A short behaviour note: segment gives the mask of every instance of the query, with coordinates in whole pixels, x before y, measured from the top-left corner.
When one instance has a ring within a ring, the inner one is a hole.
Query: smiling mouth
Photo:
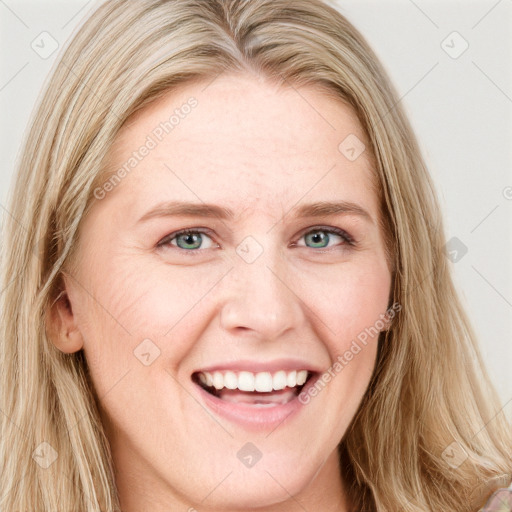
[[[254,373],[246,371],[230,371],[196,372],[192,375],[192,380],[210,394],[226,402],[254,405],[260,407],[273,407],[285,404],[297,398],[302,389],[314,374],[307,370],[300,370],[286,371],[282,370],[273,373],[269,372]]]

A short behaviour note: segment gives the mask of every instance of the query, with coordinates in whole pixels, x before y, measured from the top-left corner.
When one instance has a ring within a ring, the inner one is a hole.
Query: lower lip
[[[290,401],[284,404],[280,404],[270,407],[259,407],[241,403],[236,403],[225,401],[211,394],[201,387],[200,385],[196,384],[203,401],[209,409],[217,415],[223,417],[248,429],[264,429],[275,428],[280,425],[291,421],[304,406],[299,400],[299,395]],[[302,389],[302,393],[307,392],[308,387],[313,386],[318,376],[314,375],[308,381]]]

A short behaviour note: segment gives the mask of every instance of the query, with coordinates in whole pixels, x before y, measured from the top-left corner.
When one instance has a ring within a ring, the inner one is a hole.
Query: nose
[[[222,328],[237,336],[251,337],[269,341],[276,340],[290,330],[299,330],[303,327],[305,320],[302,301],[293,289],[290,270],[282,259],[277,255],[269,255],[270,251],[266,251],[255,261],[249,264],[241,258],[235,262],[235,268],[231,271],[226,284],[225,295],[220,315]]]

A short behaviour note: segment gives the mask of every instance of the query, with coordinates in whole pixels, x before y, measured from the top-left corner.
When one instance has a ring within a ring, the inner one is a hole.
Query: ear
[[[390,316],[388,311],[387,311],[382,319],[384,323],[384,327],[379,331],[384,332],[385,332],[389,331],[392,325],[393,321],[393,317]]]
[[[83,337],[77,325],[76,320],[68,294],[63,283],[63,288],[48,310],[46,324],[50,341],[60,350],[65,353],[73,353],[78,351],[83,348]]]

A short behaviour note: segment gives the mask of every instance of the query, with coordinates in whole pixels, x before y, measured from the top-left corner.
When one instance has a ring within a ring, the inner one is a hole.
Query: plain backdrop
[[[502,399],[507,415],[512,418],[512,94],[512,0],[466,1],[401,0],[355,1],[338,0],[338,9],[362,32],[383,63],[399,93],[400,101],[410,118],[436,186],[443,209],[448,246],[447,253],[461,297],[476,330],[488,369]],[[0,161],[0,212],[6,216],[7,197],[27,122],[42,86],[64,43],[96,2],[84,0],[49,1],[0,0],[0,110],[1,114]]]

